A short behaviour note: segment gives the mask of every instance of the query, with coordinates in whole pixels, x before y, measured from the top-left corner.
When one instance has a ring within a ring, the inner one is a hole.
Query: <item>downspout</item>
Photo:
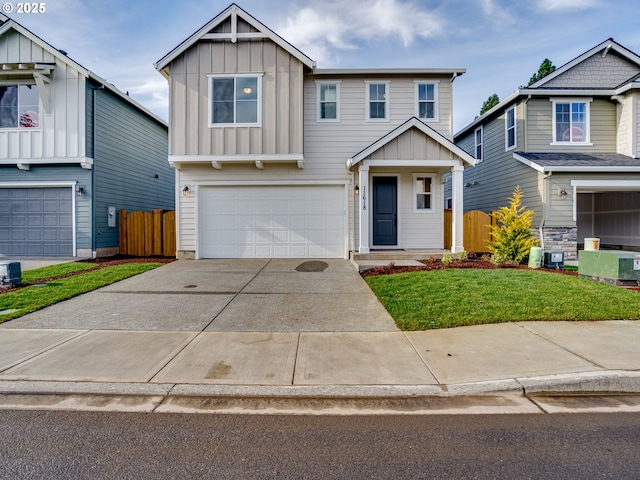
[[[549,185],[552,172],[544,172],[548,173],[544,178],[543,188],[544,190],[544,199],[542,203],[542,214],[541,221],[539,227],[540,246],[544,250],[544,239],[543,234],[545,221],[546,217],[547,203],[551,201],[551,191]]]

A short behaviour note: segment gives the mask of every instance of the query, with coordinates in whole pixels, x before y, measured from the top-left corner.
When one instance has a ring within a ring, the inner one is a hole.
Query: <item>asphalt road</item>
[[[98,413],[35,411],[0,411],[0,477],[10,479],[69,478],[131,479],[208,478],[241,479],[266,478],[344,479],[469,478],[477,479],[640,478],[640,414],[495,415],[473,416],[264,416]]]

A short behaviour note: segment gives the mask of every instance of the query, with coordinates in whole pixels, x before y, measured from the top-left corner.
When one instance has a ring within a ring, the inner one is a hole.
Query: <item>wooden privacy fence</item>
[[[136,256],[153,256],[176,257],[176,240],[175,211],[156,210],[150,212],[136,211],[129,213],[125,210],[119,210],[119,245],[120,254]]]
[[[464,249],[468,252],[488,252],[487,242],[491,240],[491,226],[494,221],[492,216],[476,209],[464,214],[463,221],[463,237]],[[452,212],[449,208],[444,210],[444,245],[446,249],[450,249],[452,244]]]

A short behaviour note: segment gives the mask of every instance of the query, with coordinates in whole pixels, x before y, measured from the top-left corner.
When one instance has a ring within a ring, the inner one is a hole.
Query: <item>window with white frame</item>
[[[434,176],[425,174],[413,174],[414,182],[414,211],[433,211],[433,196]]]
[[[437,104],[437,86],[438,86],[437,82],[422,82],[416,81],[416,116],[423,120],[437,120],[438,113]]]
[[[237,125],[256,125],[260,123],[261,81],[261,76],[250,75],[222,76],[209,76],[210,110],[210,126]]]
[[[508,150],[516,148],[516,109],[515,105],[505,111],[505,149]]]
[[[367,102],[367,121],[389,121],[389,82],[372,82],[366,82]]]
[[[474,133],[475,145],[475,157],[478,162],[481,162],[483,159],[483,127],[481,126],[476,129]]]
[[[332,121],[336,122],[340,120],[340,81],[317,81],[317,121]]]
[[[590,121],[590,99],[569,100],[567,99],[551,99],[553,106],[553,143],[568,144],[588,144],[590,141],[589,125]]]
[[[36,85],[32,84],[22,84],[18,85],[4,85],[0,86],[0,129],[31,129],[40,127],[40,103],[38,89]]]

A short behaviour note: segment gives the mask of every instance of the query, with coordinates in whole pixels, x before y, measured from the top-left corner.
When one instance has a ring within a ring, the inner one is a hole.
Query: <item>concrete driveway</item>
[[[399,331],[393,321],[350,262],[336,259],[309,261],[298,259],[274,259],[234,260],[180,260],[134,277],[66,301],[0,325],[2,329],[73,329],[151,331],[284,332],[364,332],[371,331],[382,332]]]

